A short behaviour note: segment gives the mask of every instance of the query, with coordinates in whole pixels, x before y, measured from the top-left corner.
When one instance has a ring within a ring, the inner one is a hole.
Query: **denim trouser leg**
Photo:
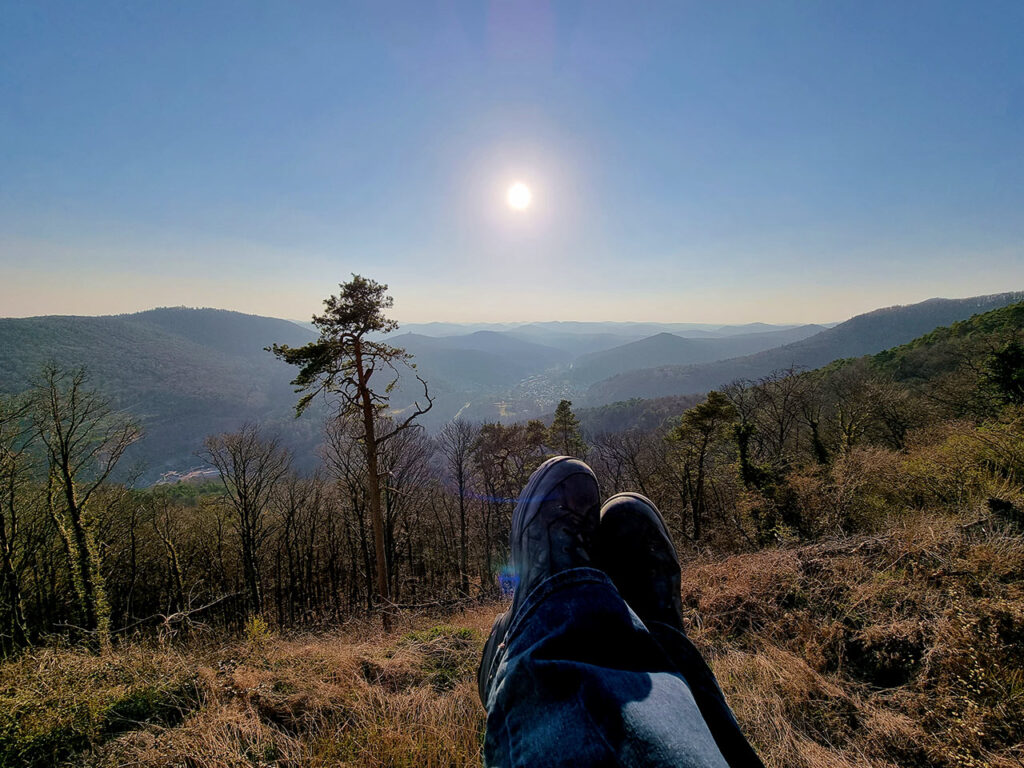
[[[497,669],[486,691],[487,723],[485,762],[488,766],[625,765],[728,768],[686,679],[670,656],[621,598],[608,577],[594,568],[578,568],[559,572],[540,584],[518,608],[496,662]]]
[[[672,662],[674,668],[682,672],[690,686],[696,702],[724,757],[731,768],[763,768],[763,764],[745,737],[731,709],[728,705],[712,671],[704,659],[682,631],[660,622],[650,622],[649,628],[653,636]]]

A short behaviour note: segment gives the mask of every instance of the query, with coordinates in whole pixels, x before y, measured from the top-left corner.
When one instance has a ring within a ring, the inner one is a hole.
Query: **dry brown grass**
[[[492,607],[469,610],[439,625],[435,617],[404,618],[392,635],[384,635],[374,623],[357,624],[333,633],[291,639],[265,634],[227,644],[198,644],[186,649],[133,645],[99,656],[68,649],[41,650],[0,667],[0,708],[17,709],[17,719],[0,717],[0,756],[12,764],[51,765],[63,759],[72,764],[96,766],[182,766],[208,768],[227,766],[434,766],[479,765],[484,713],[474,688],[476,664],[496,609]],[[109,727],[111,705],[155,685],[177,692],[160,707],[138,709],[139,719],[123,728]]]
[[[1019,766],[1024,758],[1024,556],[1024,539],[1015,531],[988,522],[974,525],[947,518],[920,518],[884,535],[739,556],[686,568],[683,589],[692,640],[706,652],[741,722],[769,766]]]
[[[1024,537],[1008,528],[933,517],[906,524],[886,533],[690,564],[685,570],[683,592],[691,638],[707,655],[743,727],[770,767],[835,768],[898,766],[1019,766],[1024,755]],[[497,605],[443,617],[404,618],[394,633],[385,636],[374,623],[355,624],[331,633],[289,638],[253,631],[249,639],[174,647],[130,645],[101,656],[71,649],[43,649],[0,666],[0,748],[10,764],[58,762],[94,766],[478,766],[484,714],[475,692],[475,666]]]
[[[484,713],[475,690],[475,667],[494,611],[480,609],[458,615],[457,625],[434,625],[428,620],[407,622],[395,635],[387,636],[365,627],[340,634],[289,640],[271,638],[259,648],[239,648],[244,654],[231,655],[201,669],[205,688],[213,694],[205,707],[177,727],[157,734],[113,744],[98,753],[94,765],[121,765],[129,755],[133,764],[149,766],[247,766],[263,764],[306,766],[433,766],[478,765]]]

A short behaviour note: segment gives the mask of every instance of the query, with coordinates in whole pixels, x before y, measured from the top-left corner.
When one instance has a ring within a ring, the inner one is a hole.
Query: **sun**
[[[507,202],[510,207],[515,210],[524,210],[530,206],[532,201],[532,193],[529,187],[525,184],[521,182],[516,182],[507,190]]]

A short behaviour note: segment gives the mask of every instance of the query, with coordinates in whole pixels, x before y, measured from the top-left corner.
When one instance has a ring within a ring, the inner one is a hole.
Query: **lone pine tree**
[[[338,418],[354,417],[361,422],[361,440],[365,454],[376,563],[377,593],[383,609],[383,622],[386,629],[391,628],[387,608],[391,601],[385,546],[379,459],[382,446],[401,431],[412,427],[415,419],[430,410],[433,403],[426,382],[417,374],[426,403],[423,407],[417,399],[407,417],[389,425],[384,433],[378,434],[378,418],[386,409],[402,368],[415,371],[411,355],[404,350],[370,338],[371,334],[385,334],[398,329],[398,323],[386,317],[385,312],[393,306],[393,298],[387,294],[387,286],[353,273],[351,280],[339,285],[340,292],[324,300],[325,313],[313,316],[313,323],[319,332],[319,338],[301,347],[274,344],[269,350],[286,362],[299,367],[299,373],[291,383],[303,394],[296,406],[296,415],[301,415],[313,399],[321,394],[336,400]],[[379,387],[374,375],[388,371],[391,377]]]

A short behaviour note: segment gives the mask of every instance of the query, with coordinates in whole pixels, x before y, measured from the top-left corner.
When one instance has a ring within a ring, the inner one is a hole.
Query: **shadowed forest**
[[[141,432],[131,415],[113,409],[85,371],[44,366],[30,390],[0,403],[0,651],[0,763],[42,765],[63,760],[201,765],[298,764],[448,765],[477,763],[482,714],[472,686],[480,647],[502,600],[510,519],[517,495],[535,466],[554,453],[580,456],[593,466],[605,494],[635,489],[658,502],[684,559],[683,597],[690,635],[709,657],[742,724],[769,765],[1017,765],[1022,757],[1024,617],[1024,304],[1013,304],[928,333],[909,344],[809,371],[791,369],[721,387],[661,418],[665,402],[629,406],[659,413],[618,431],[586,430],[567,399],[548,418],[505,424],[454,420],[430,435],[407,413],[386,410],[386,393],[374,403],[375,467],[367,466],[367,426],[360,411],[339,399],[323,423],[316,471],[298,471],[277,435],[257,423],[210,436],[195,451],[219,479],[144,488],[111,481],[119,460]],[[409,364],[396,348],[380,345],[393,361]]]

